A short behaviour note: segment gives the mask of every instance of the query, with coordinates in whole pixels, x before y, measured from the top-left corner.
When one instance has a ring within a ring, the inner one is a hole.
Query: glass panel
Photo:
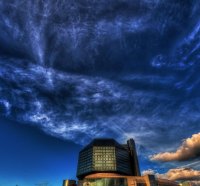
[[[123,178],[100,178],[96,179],[86,179],[84,182],[83,186],[128,186],[127,183],[127,179]]]
[[[84,173],[91,172],[92,170],[92,149],[88,149],[88,150],[83,151],[80,153],[78,167],[78,174],[82,174]]]
[[[95,170],[116,170],[116,162],[115,147],[104,146],[106,147],[100,146],[102,147],[93,147],[93,165]]]

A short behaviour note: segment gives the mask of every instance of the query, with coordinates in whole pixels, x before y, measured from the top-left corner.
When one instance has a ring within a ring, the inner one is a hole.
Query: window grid
[[[112,171],[116,170],[116,162],[115,147],[107,146],[97,146],[93,147],[93,166],[95,170],[105,171],[106,170],[112,170]]]

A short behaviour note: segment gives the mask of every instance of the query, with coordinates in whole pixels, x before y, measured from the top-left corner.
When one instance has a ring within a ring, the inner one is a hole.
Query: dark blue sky
[[[47,179],[53,183],[66,177],[74,177],[78,152],[82,146],[86,144],[95,137],[112,137],[122,143],[131,137],[135,139],[140,157],[142,170],[153,169],[158,172],[163,173],[171,169],[193,163],[191,168],[199,170],[195,159],[188,159],[183,162],[178,160],[161,163],[149,160],[151,156],[158,153],[176,151],[181,145],[184,139],[191,138],[193,134],[199,135],[200,129],[200,79],[199,75],[200,45],[200,4],[198,0],[171,0],[167,1],[159,0],[65,0],[43,0],[9,0],[0,2],[0,100],[1,148],[0,163],[2,161],[0,182],[8,182],[12,179],[18,179],[22,182],[35,182]],[[199,154],[199,149],[195,150],[194,158]]]
[[[27,186],[30,185],[34,185],[38,183],[42,183],[47,182],[51,185],[62,185],[62,179],[76,179],[76,170],[77,166],[78,154],[82,147],[70,141],[63,140],[47,135],[43,132],[36,128],[32,126],[22,124],[0,117],[0,148],[1,146],[0,152],[1,156],[0,161],[0,186],[23,185]],[[162,168],[158,165],[149,161],[141,156],[139,157],[141,170],[146,170],[152,168],[159,169],[160,172],[166,172],[167,168]]]
[[[24,125],[1,118],[0,119],[0,152],[1,156],[0,161],[0,186],[23,185],[27,186],[30,185],[34,185],[37,183],[48,182],[52,185],[62,185],[62,180],[69,178],[75,178],[76,173],[77,159],[78,153],[81,147],[80,146],[68,141],[65,141],[54,138],[45,134],[38,129],[30,126]]]

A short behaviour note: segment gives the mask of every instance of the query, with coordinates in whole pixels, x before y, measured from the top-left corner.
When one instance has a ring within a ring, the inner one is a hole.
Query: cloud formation
[[[183,141],[182,145],[174,152],[167,152],[156,154],[151,157],[151,160],[156,161],[165,161],[163,162],[172,161],[180,161],[189,160],[198,157],[200,154],[200,133],[196,133],[198,134],[193,134],[191,138],[187,138],[187,139]]]
[[[158,178],[165,178],[171,180],[200,180],[200,171],[187,168],[178,168],[176,169],[170,169],[167,173],[163,174],[156,174]]]
[[[142,175],[155,175],[156,174],[154,170],[153,169],[150,169],[142,171]]]
[[[157,178],[173,180],[177,181],[190,180],[196,181],[200,180],[200,171],[188,168],[178,168],[174,169],[169,169],[169,171],[164,174],[160,174],[151,169],[143,171],[142,173],[143,175],[154,174]]]
[[[13,0],[13,1],[0,1],[0,114],[13,120],[36,126],[50,135],[67,140],[72,140],[82,144],[86,143],[94,137],[113,137],[123,142],[130,137],[135,138],[137,144],[160,152],[163,148],[170,150],[172,142],[180,140],[200,130],[199,123],[200,119],[199,78],[199,25],[198,17],[199,3],[179,0],[175,2],[136,0],[131,1],[109,0],[101,1],[95,0],[91,1],[67,0],[25,1]]]

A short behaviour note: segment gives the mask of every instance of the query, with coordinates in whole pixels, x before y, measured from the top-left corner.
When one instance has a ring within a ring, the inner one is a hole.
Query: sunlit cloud
[[[180,147],[174,152],[167,152],[156,154],[151,157],[151,160],[158,161],[180,161],[189,160],[198,157],[200,154],[200,133],[196,134],[193,134],[191,138],[186,138],[188,139],[184,140]]]
[[[163,174],[159,174],[158,172],[151,169],[145,170],[141,173],[144,175],[150,175],[152,174],[156,176],[157,178],[166,179],[178,181],[191,180],[199,181],[200,179],[200,171],[188,168],[176,168],[172,169],[169,169],[168,172],[167,172]]]
[[[166,178],[170,180],[199,180],[200,178],[200,171],[186,168],[181,168],[177,169],[170,169],[167,173],[162,175],[163,174],[157,174],[158,177],[162,178]]]

